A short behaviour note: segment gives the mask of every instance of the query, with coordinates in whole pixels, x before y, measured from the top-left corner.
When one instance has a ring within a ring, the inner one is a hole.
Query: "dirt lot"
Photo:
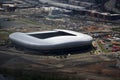
[[[7,48],[9,49],[4,50],[0,50],[0,68],[4,68],[10,70],[18,70],[18,74],[21,69],[23,72],[27,70],[29,73],[29,70],[34,72],[39,71],[39,72],[56,73],[54,74],[58,73],[63,76],[73,77],[77,78],[76,80],[80,78],[82,78],[84,80],[118,80],[120,79],[120,71],[116,66],[115,68],[116,62],[116,60],[103,55],[88,55],[87,53],[83,54],[84,53],[78,54],[74,54],[66,58],[62,58],[59,56],[55,56],[49,55],[51,56],[40,55],[26,54],[21,51],[13,50],[15,49],[11,49]],[[11,74],[12,72],[8,73]],[[5,47],[3,48],[5,49]]]

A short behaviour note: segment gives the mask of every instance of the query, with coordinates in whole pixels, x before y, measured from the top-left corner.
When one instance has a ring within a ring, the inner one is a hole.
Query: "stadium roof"
[[[86,45],[90,45],[92,43],[92,39],[93,39],[91,36],[84,34],[73,31],[67,30],[56,29],[52,31],[33,32],[29,33],[24,33],[18,32],[12,33],[9,37],[13,43],[18,44],[18,45],[33,49],[43,50],[56,49],[61,49],[65,48],[78,47]]]

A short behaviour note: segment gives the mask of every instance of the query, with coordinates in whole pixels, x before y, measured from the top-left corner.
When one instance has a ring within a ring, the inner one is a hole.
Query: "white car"
[[[17,32],[10,34],[10,36],[9,37],[11,41],[19,46],[19,45],[27,48],[39,50],[47,50],[62,49],[71,48],[78,47],[82,46],[91,45],[92,43],[93,38],[90,36],[89,35],[77,32],[68,30],[56,29],[52,31],[33,32],[27,33]]]

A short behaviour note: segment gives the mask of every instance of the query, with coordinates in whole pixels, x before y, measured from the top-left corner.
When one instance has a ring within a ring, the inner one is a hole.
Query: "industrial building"
[[[14,2],[10,1],[0,1],[0,7],[2,11],[9,11],[7,12],[15,11],[16,7],[17,8]]]
[[[83,15],[88,15],[89,16],[98,18],[106,20],[119,20],[120,18],[120,14],[113,14],[104,12],[100,12],[93,10],[86,9],[88,8],[84,6],[79,6],[68,4],[55,2],[50,0],[39,0],[40,2],[44,4],[48,4],[53,6],[66,9],[71,10],[76,13]],[[86,3],[81,3],[84,4],[88,4]],[[91,5],[89,7],[93,5],[91,3]],[[70,0],[72,1],[74,0]]]

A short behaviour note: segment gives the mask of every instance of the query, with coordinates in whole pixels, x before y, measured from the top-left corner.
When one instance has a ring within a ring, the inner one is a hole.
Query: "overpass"
[[[40,3],[46,4],[54,6],[61,8],[62,8],[70,10],[81,11],[86,11],[86,9],[87,8],[78,6],[67,4],[61,3],[50,0],[39,0]]]
[[[51,5],[57,7],[66,9],[75,11],[79,13],[80,14],[84,15],[88,15],[92,17],[95,17],[107,20],[119,20],[120,18],[120,14],[116,14],[106,13],[101,12],[103,13],[93,10],[89,10],[84,7],[72,5],[63,3],[56,2],[51,0],[39,0],[40,3]]]

